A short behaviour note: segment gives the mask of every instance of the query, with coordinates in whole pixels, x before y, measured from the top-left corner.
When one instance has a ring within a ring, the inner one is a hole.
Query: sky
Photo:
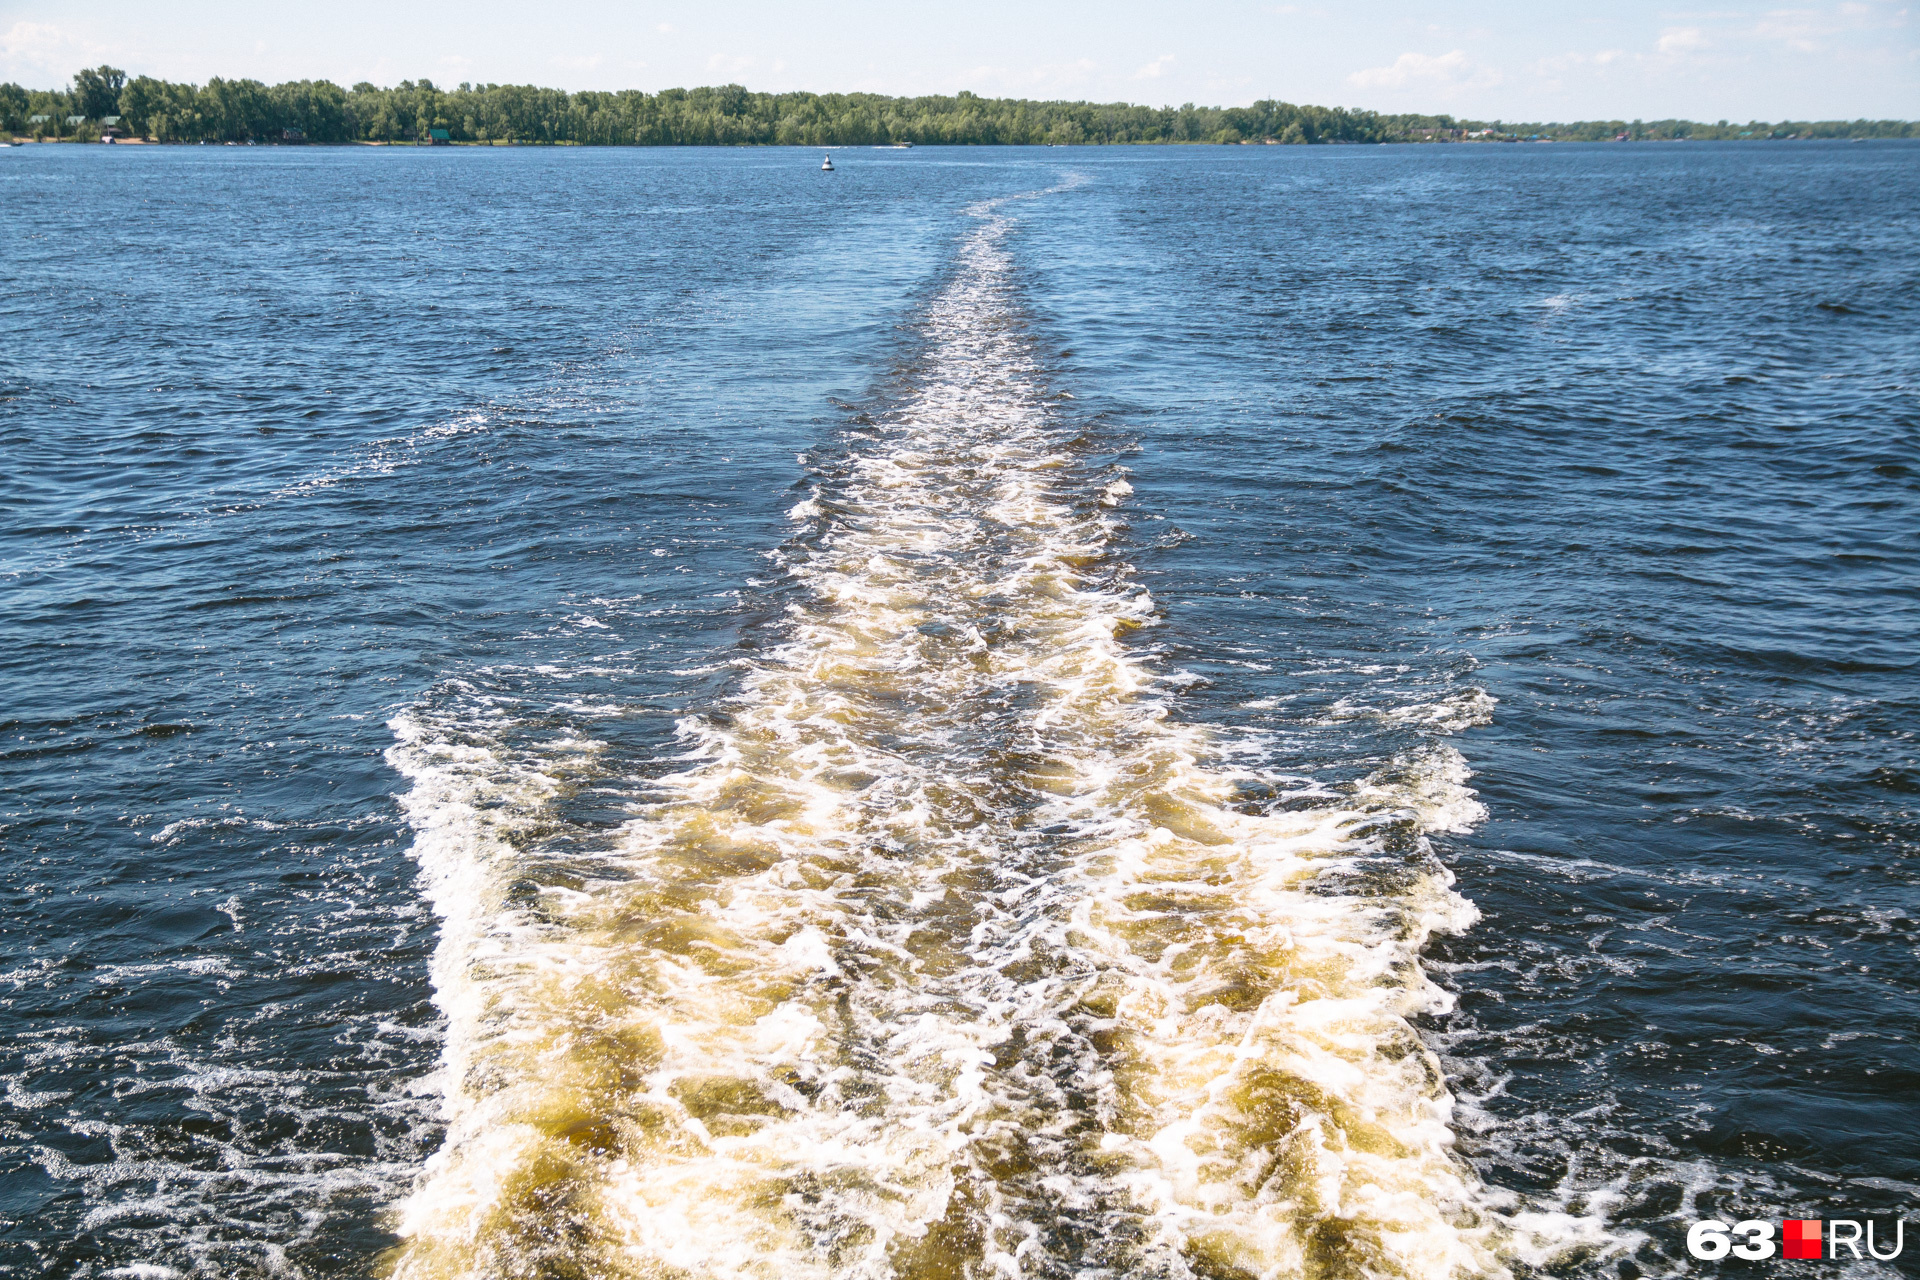
[[[1825,0],[1800,7],[1690,7],[1639,0],[1563,5],[1502,0],[1275,4],[1240,0],[1104,0],[968,0],[967,4],[864,0],[693,2],[686,0],[412,0],[403,6],[366,0],[279,6],[216,0],[0,0],[0,78],[35,88],[63,87],[75,69],[105,62],[133,73],[201,83],[210,76],[390,83],[406,80],[536,83],[579,91],[740,83],[754,89],[942,93],[1241,106],[1260,98],[1515,121],[1685,117],[1699,120],[1920,118],[1920,0]]]

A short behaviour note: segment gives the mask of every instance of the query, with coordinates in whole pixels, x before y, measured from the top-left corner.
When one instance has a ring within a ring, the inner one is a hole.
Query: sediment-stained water
[[[10,618],[4,1077],[0,1263],[46,1275],[829,1277],[1625,1277],[1699,1272],[1679,1241],[1698,1215],[1897,1214],[1913,1200],[1914,841],[1912,242],[1916,150],[1782,146],[845,152],[831,175],[784,152],[204,153],[43,147],[0,168],[30,208],[90,190],[105,234],[152,246],[114,271],[36,238],[3,271],[17,310],[44,326],[114,321],[117,364],[87,369],[16,347],[0,395],[21,518],[4,543]],[[270,192],[295,192],[321,238],[300,255],[257,253],[282,227]]]
[[[1423,837],[1427,824],[1461,830],[1476,812],[1457,751],[1436,743],[1338,800],[1209,763],[1205,732],[1181,725],[1156,665],[1127,642],[1156,609],[1117,552],[1113,512],[1131,490],[1122,467],[1089,465],[1037,355],[1005,241],[1018,200],[976,204],[949,279],[919,318],[902,392],[790,513],[803,529],[781,552],[797,591],[765,655],[745,662],[720,710],[682,723],[688,753],[615,840],[589,855],[518,838],[570,774],[594,769],[592,743],[558,738],[519,760],[501,757],[465,699],[401,716],[392,763],[417,783],[405,801],[445,933],[433,968],[448,1023],[449,1140],[402,1211],[397,1276],[444,1276],[575,1269],[593,1274],[866,1275],[1245,1273],[1447,1275],[1497,1272],[1500,1235],[1468,1166],[1453,1155],[1443,1072],[1406,1017],[1447,1005],[1416,958],[1429,933],[1472,920]],[[1463,722],[1483,716],[1487,698],[1471,689]]]

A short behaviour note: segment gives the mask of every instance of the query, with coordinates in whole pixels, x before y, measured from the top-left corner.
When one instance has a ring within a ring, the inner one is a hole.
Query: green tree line
[[[570,92],[527,85],[469,84],[446,90],[425,79],[383,88],[364,82],[345,89],[326,81],[293,81],[271,86],[255,80],[212,78],[203,85],[165,81],[104,66],[79,72],[66,90],[29,90],[15,84],[0,85],[0,131],[43,138],[97,139],[106,117],[118,116],[122,132],[166,142],[401,142],[427,140],[438,130],[454,142],[607,145],[750,145],[1248,143],[1285,144],[1553,140],[1915,137],[1920,129],[1905,121],[1699,123],[1679,120],[1516,124],[1260,101],[1248,107],[1177,107],[980,97],[971,93],[910,97],[869,94],[760,93],[735,85],[643,92]]]

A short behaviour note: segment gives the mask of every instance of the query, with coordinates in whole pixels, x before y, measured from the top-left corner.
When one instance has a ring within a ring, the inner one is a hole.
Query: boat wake
[[[1479,812],[1446,732],[1487,715],[1485,694],[1403,714],[1432,728],[1421,746],[1339,796],[1287,794],[1211,758],[1206,731],[1178,723],[1169,680],[1126,636],[1153,621],[1154,604],[1121,560],[1116,508],[1130,492],[1122,471],[1087,460],[1052,405],[1016,292],[1008,204],[977,205],[950,280],[929,305],[911,388],[792,514],[803,530],[785,550],[797,602],[720,709],[685,721],[682,770],[658,781],[613,844],[591,852],[551,839],[546,807],[601,750],[577,733],[512,750],[486,715],[424,708],[394,722],[419,861],[444,927],[433,976],[448,1023],[442,1078],[450,1132],[399,1215],[394,1277],[506,1275],[637,1277],[1449,1276],[1506,1274],[1521,1247],[1514,1223],[1452,1150],[1450,1093],[1408,1017],[1448,1005],[1417,960],[1426,938],[1474,920],[1423,833],[1465,827]]]

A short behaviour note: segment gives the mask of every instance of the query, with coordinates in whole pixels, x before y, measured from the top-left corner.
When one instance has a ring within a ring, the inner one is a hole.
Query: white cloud
[[[52,24],[18,21],[0,39],[0,78],[30,83],[36,87],[49,87],[56,83],[64,85],[75,69],[92,62],[102,52],[98,46],[85,42]]]
[[[1548,82],[1557,84],[1563,76],[1588,70],[1606,68],[1629,57],[1624,50],[1610,49],[1589,53],[1571,52],[1539,60],[1532,68],[1535,75]]]
[[[715,53],[709,57],[706,64],[708,71],[731,82],[744,81],[748,73],[759,65],[758,59],[751,56],[743,56]]]
[[[1039,64],[1024,68],[986,65],[977,66],[964,74],[962,87],[989,94],[998,93],[1016,96],[1073,96],[1077,92],[1085,92],[1094,81],[1098,66],[1094,60],[1083,58],[1069,62]]]
[[[1753,35],[1762,40],[1780,43],[1793,51],[1805,53],[1817,52],[1821,47],[1820,38],[1829,31],[1817,22],[1808,21],[1798,15],[1785,14],[1770,17],[1757,24],[1753,30]]]
[[[1484,87],[1499,83],[1502,78],[1493,68],[1471,63],[1463,50],[1456,49],[1442,55],[1428,55],[1412,52],[1402,53],[1391,65],[1360,70],[1346,77],[1348,83],[1360,89],[1400,88],[1412,86],[1431,87]]]
[[[1164,75],[1176,58],[1171,54],[1164,54],[1138,69],[1134,74],[1134,79],[1157,79]]]
[[[0,56],[11,57],[35,53],[62,43],[67,39],[58,28],[48,24],[21,21],[16,23],[4,36],[0,36]]]
[[[1697,27],[1676,27],[1665,30],[1656,43],[1656,49],[1661,55],[1670,57],[1681,56],[1706,48],[1710,43],[1704,31]]]
[[[1752,29],[1751,34],[1760,41],[1784,44],[1795,52],[1808,53],[1821,52],[1832,38],[1845,36],[1849,33],[1902,25],[1907,11],[1903,9],[1891,14],[1886,21],[1879,21],[1873,6],[1859,3],[1842,3],[1832,12],[1815,9],[1779,9],[1768,12]]]
[[[1347,78],[1348,82],[1361,88],[1398,87],[1420,80],[1445,77],[1448,73],[1465,64],[1465,53],[1459,49],[1437,57],[1410,52],[1401,54],[1392,65],[1366,69],[1350,74]]]

